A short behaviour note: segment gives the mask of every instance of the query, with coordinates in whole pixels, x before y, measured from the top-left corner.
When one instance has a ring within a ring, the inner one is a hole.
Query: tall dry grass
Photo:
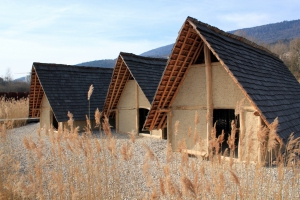
[[[11,99],[5,100],[4,96],[3,98],[2,96],[0,99],[0,119],[4,119],[21,118],[26,118],[28,117],[29,107],[29,101],[27,98],[23,98],[19,100]]]
[[[91,134],[89,127],[84,133],[78,133],[78,128],[73,126],[73,115],[69,113],[68,127],[64,127],[64,132],[51,130],[38,130],[36,134],[23,138],[25,160],[18,160],[12,138],[14,136],[13,129],[7,131],[5,124],[1,126],[0,135],[1,139],[0,154],[0,198],[5,199],[152,199],[298,199],[300,195],[299,159],[300,139],[291,136],[287,144],[278,142],[276,131],[278,123],[276,119],[269,130],[263,127],[257,132],[260,148],[267,162],[251,162],[250,158],[256,150],[249,147],[244,153],[246,161],[237,163],[234,154],[236,147],[233,142],[235,131],[234,122],[232,126],[232,132],[228,141],[224,141],[224,135],[217,136],[213,128],[209,143],[209,157],[187,155],[185,139],[178,142],[178,152],[173,152],[170,143],[166,148],[165,156],[163,160],[156,154],[152,147],[145,143],[137,143],[134,133],[128,135],[128,139],[118,139],[112,134],[107,117],[102,121],[101,128],[102,134]],[[97,127],[100,127],[100,119],[101,113],[97,110],[95,114]],[[229,144],[229,149],[222,152],[221,147],[224,142]],[[189,137],[194,137],[194,142],[201,144],[201,138],[193,136],[190,132]],[[195,128],[200,120],[196,113],[194,124]],[[245,136],[245,144],[251,145],[251,140]],[[178,130],[179,122],[177,122],[174,130]],[[144,154],[140,151],[142,146]]]
[[[4,123],[6,124],[6,128],[10,129],[10,128],[14,127],[18,127],[26,124],[26,119],[20,120],[17,118],[26,118],[28,117],[29,109],[29,99],[26,98],[22,98],[18,100],[12,99],[5,100],[5,97],[0,97],[0,125]],[[10,119],[14,119],[13,121]]]

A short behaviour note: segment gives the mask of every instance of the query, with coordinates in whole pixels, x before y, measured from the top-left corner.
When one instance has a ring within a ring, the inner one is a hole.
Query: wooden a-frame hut
[[[89,116],[93,124],[95,111],[98,107],[100,111],[103,106],[113,69],[109,68],[91,67],[77,66],[57,64],[39,63],[35,62],[32,67],[29,103],[29,117],[40,117],[40,124],[41,128],[48,128],[52,126],[57,129],[62,128],[67,125],[68,116],[67,115],[69,110],[73,115],[75,127],[79,126],[81,131],[86,125],[86,115]],[[89,102],[87,99],[87,95],[89,88],[93,84],[94,89]],[[92,123],[92,129],[94,126]]]
[[[159,58],[153,58],[134,55],[135,54],[121,52],[117,60],[109,87],[103,110],[105,114],[111,118],[115,118],[115,123],[116,131],[122,133],[129,133],[133,131],[137,134],[141,133],[162,138],[163,136],[161,130],[155,130],[153,129],[149,132],[142,129],[153,99],[154,95],[167,61],[167,59]]]
[[[252,155],[252,159],[261,157],[256,133],[263,124],[269,128],[274,119],[278,117],[279,124],[277,133],[284,143],[293,131],[296,137],[300,137],[300,90],[299,83],[279,58],[264,48],[244,38],[227,33],[193,18],[188,17],[182,26],[159,84],[146,121],[143,127],[149,130],[167,128],[168,140],[172,145],[173,151],[177,149],[178,140],[186,139],[188,151],[196,151],[206,156],[208,152],[208,145],[212,128],[215,123],[218,137],[223,129],[227,137],[231,130],[231,121],[235,120],[238,132],[236,136],[237,156],[241,161],[245,158],[238,154],[241,151],[246,152],[250,139],[253,143],[252,149],[258,154]],[[202,137],[202,143],[194,143],[194,137]],[[239,106],[236,110],[237,102],[245,102]],[[241,135],[245,136],[242,143]],[[226,147],[226,137],[224,144]]]

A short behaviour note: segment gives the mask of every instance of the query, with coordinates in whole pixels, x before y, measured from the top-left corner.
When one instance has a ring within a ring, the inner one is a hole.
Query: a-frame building
[[[67,125],[68,116],[67,115],[69,110],[73,114],[75,127],[79,126],[81,131],[86,125],[86,115],[89,116],[93,124],[94,118],[94,113],[97,108],[102,109],[107,91],[110,81],[113,69],[109,68],[91,67],[58,64],[40,63],[34,62],[31,71],[31,80],[29,100],[29,117],[40,117],[40,127],[49,128],[52,126],[57,129],[60,127],[62,128]],[[90,85],[93,85],[94,89],[89,102],[87,99],[87,95]]]
[[[278,135],[285,143],[290,134],[294,132],[296,137],[300,136],[300,88],[297,80],[279,58],[264,48],[244,38],[227,33],[193,18],[188,17],[182,26],[159,84],[148,116],[144,126],[148,130],[168,128],[168,139],[175,151],[179,140],[185,139],[189,150],[200,151],[204,156],[208,151],[208,144],[214,123],[216,123],[217,136],[223,128],[228,136],[231,129],[230,124],[233,119],[237,122],[238,130],[236,140],[238,151],[247,149],[247,140],[243,146],[238,136],[242,135],[249,139],[248,135],[254,132],[252,137],[253,147],[258,153],[252,157],[260,156],[256,133],[262,125],[269,127],[275,118],[279,120]],[[202,137],[202,144],[194,142],[193,137],[195,131],[196,137]],[[245,102],[236,110],[237,102]],[[195,113],[197,113],[199,120],[194,123]],[[238,118],[234,115],[238,113]]]
[[[137,134],[142,133],[161,138],[163,138],[163,131],[153,129],[149,132],[142,129],[147,115],[150,109],[153,98],[167,61],[167,59],[159,58],[153,58],[135,55],[134,54],[121,52],[117,60],[109,87],[103,110],[105,114],[111,118],[115,118],[115,123],[116,131],[122,133],[129,133],[133,131]]]

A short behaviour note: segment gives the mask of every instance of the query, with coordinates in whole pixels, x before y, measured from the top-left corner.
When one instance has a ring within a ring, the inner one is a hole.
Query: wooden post
[[[61,132],[63,132],[63,122],[58,122],[58,130]]]
[[[136,135],[139,135],[139,87],[136,81],[135,85],[136,83]]]
[[[204,55],[205,59],[206,75],[206,84],[207,102],[207,149],[209,145],[209,139],[213,125],[213,103],[212,84],[212,69],[211,62],[210,51],[206,44],[205,46],[204,44]],[[208,148],[207,151],[208,153]]]
[[[115,112],[115,118],[116,122],[115,120],[116,126],[116,131],[118,134],[119,130],[119,109],[116,109]]]
[[[171,144],[172,147],[172,133],[173,135],[172,128],[172,112],[168,112],[167,115],[167,142]]]
[[[262,148],[260,143],[259,142],[257,137],[256,141],[258,144],[258,161],[259,165],[263,164],[261,163],[265,161],[262,160],[263,155],[261,155],[261,148]],[[262,120],[261,117],[259,117],[258,122],[258,132],[262,133],[261,132],[262,124]]]
[[[243,160],[243,156],[245,152],[244,152],[242,148],[244,147],[241,145],[243,141],[242,141],[245,137],[245,113],[244,109],[241,109],[239,116],[240,128],[239,138],[238,149],[238,160],[241,161]]]

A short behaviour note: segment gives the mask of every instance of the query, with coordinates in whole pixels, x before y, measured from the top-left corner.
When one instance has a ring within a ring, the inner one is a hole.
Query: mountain
[[[270,24],[250,28],[246,28],[230,31],[228,32],[230,33],[242,36],[256,42],[268,44],[273,44],[279,41],[283,41],[287,43],[291,40],[295,38],[300,38],[300,20],[293,20],[291,21],[286,21]],[[165,46],[159,47],[140,54],[142,56],[167,58],[171,52],[173,47],[173,43]],[[114,67],[115,61],[109,60],[99,60],[82,63],[78,65],[94,66],[109,67]]]
[[[142,56],[153,57],[164,58],[168,58],[169,55],[173,47],[173,43],[169,45],[163,46],[140,54]],[[81,66],[85,66],[100,67],[109,68],[113,68],[116,62],[116,59],[105,59],[101,60],[98,60],[86,62],[84,62],[76,65]]]
[[[85,66],[98,67],[109,68],[113,68],[116,62],[116,59],[105,59],[101,60],[98,60],[86,62],[84,62],[76,65],[81,66]]]
[[[26,77],[24,76],[25,77],[21,77],[13,80],[13,81],[18,82],[26,82]]]
[[[270,24],[254,27],[241,29],[230,31],[228,32],[230,33],[246,37],[253,40],[257,42],[261,42],[267,44],[273,44],[279,41],[289,42],[293,39],[298,38],[300,37],[300,20],[294,20],[290,21],[286,21]]]
[[[169,55],[172,50],[174,44],[170,44],[165,46],[164,46],[154,49],[151,50],[143,53],[139,55],[144,56],[151,57],[168,58]]]

